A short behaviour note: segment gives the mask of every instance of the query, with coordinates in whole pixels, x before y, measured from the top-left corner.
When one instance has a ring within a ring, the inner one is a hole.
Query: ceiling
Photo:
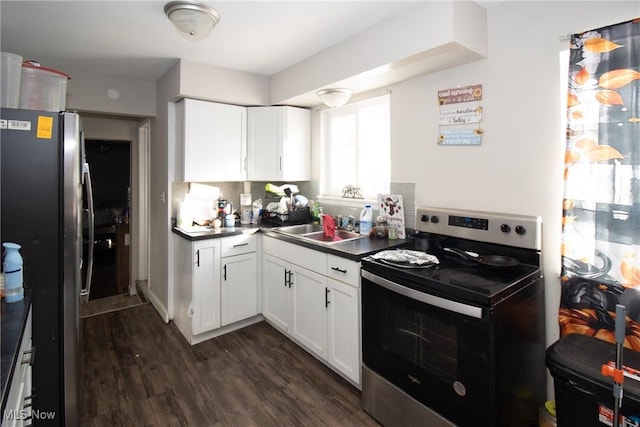
[[[291,1],[287,2],[265,1],[224,1],[208,2],[216,8],[220,15],[220,21],[208,38],[199,42],[193,42],[180,35],[164,15],[165,1],[14,1],[0,0],[0,46],[2,51],[16,53],[26,59],[39,61],[42,66],[62,70],[75,69],[155,81],[179,58],[269,76],[297,63],[328,47],[340,42],[387,18],[417,5],[417,1]]]

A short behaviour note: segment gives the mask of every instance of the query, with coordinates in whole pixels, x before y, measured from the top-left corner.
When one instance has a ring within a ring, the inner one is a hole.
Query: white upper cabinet
[[[247,147],[247,111],[246,107],[189,99],[184,99],[176,104],[176,163],[175,180],[184,182],[193,181],[207,182],[218,181],[243,181],[247,179],[246,169]]]
[[[284,106],[271,106],[269,107],[248,107],[248,180],[265,181],[301,181],[310,180],[311,176],[310,165],[311,140],[310,125],[310,110],[301,108]]]

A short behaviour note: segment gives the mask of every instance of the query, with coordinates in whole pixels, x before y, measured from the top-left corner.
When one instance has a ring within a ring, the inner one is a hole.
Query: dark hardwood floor
[[[86,426],[373,426],[380,425],[361,409],[360,392],[270,326],[263,322],[194,346],[189,345],[174,325],[165,324],[151,305],[140,306],[84,319],[84,362],[81,425]]]

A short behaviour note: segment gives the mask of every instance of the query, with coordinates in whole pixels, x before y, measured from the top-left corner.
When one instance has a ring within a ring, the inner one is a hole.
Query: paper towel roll
[[[252,195],[250,194],[242,193],[244,194],[240,194],[240,205],[243,206],[251,206],[252,202]]]

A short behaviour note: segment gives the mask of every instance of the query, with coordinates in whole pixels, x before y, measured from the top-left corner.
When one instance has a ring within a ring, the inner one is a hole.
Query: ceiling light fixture
[[[341,88],[332,88],[328,89],[319,90],[317,94],[324,104],[332,108],[340,107],[344,105],[348,102],[351,97],[353,92],[351,89]]]
[[[206,4],[187,0],[182,1],[173,1],[166,4],[164,10],[168,18],[180,32],[185,34],[188,39],[196,41],[206,38],[220,19],[218,12],[212,7]]]

